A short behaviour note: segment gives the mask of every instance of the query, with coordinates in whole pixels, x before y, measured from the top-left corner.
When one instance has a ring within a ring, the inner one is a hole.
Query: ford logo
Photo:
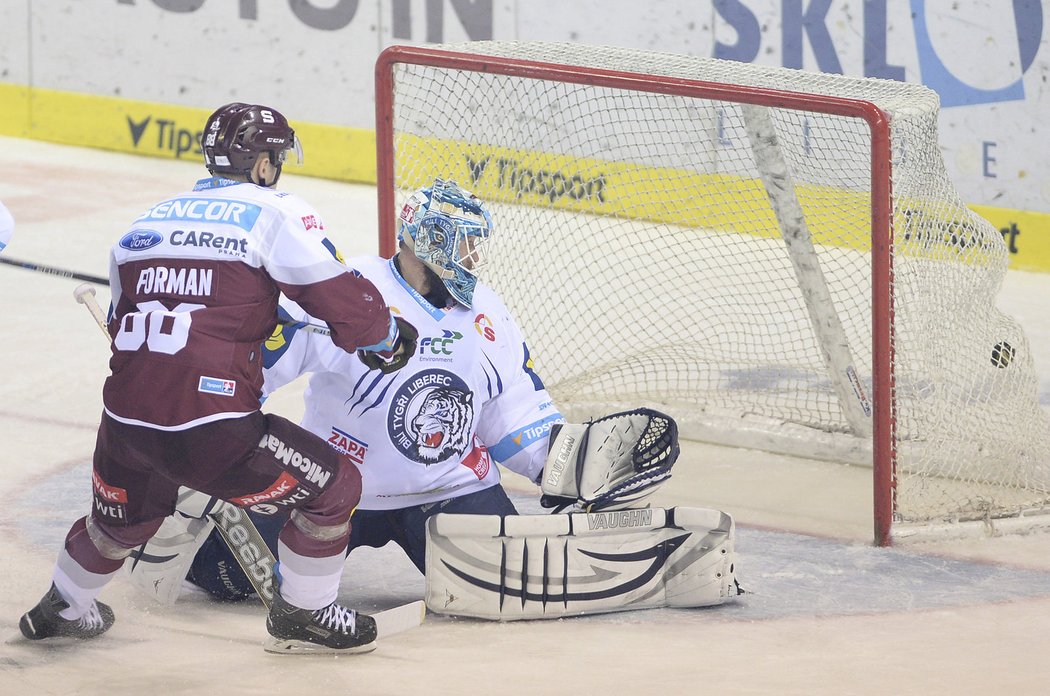
[[[119,242],[119,246],[130,251],[139,251],[149,249],[164,241],[162,235],[157,232],[150,230],[134,230],[123,236]]]

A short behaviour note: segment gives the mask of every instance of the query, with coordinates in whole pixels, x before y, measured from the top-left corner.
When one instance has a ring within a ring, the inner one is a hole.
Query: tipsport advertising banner
[[[374,3],[355,0],[92,0],[30,0],[0,4],[0,133],[175,158],[200,158],[195,138],[206,115],[218,105],[237,99],[276,104],[294,121],[309,146],[305,174],[369,183],[375,179],[373,65],[380,51],[390,44],[422,45],[475,40],[559,41],[604,44],[926,84],[941,96],[940,145],[948,170],[963,199],[1004,233],[1015,267],[1050,269],[1050,160],[1042,125],[1050,99],[1049,0],[753,0],[663,0],[657,4],[627,0],[383,0]]]

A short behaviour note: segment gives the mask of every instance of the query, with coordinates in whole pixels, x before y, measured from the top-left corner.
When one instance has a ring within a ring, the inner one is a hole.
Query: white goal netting
[[[524,67],[509,74],[405,62],[393,66],[393,169],[396,201],[439,176],[454,179],[488,202],[498,230],[485,280],[503,295],[527,337],[537,371],[563,411],[575,418],[646,403],[669,411],[694,438],[852,463],[872,463],[872,411],[877,399],[887,400],[890,414],[885,451],[895,458],[894,520],[924,524],[1013,516],[1043,508],[1050,498],[1050,425],[1038,403],[1036,378],[1023,330],[994,304],[1008,262],[1001,233],[966,208],[949,180],[937,145],[937,95],[921,85],[813,73],[684,56],[572,44],[475,42],[441,47],[454,52],[513,59]],[[863,118],[827,113],[839,99],[869,101],[889,116],[890,158],[873,149],[872,127]],[[873,205],[892,219],[892,272],[873,270]],[[873,349],[873,284],[892,293],[891,344]],[[527,68],[536,64],[562,66],[578,79],[534,78]],[[810,108],[780,108],[776,94],[813,95]],[[892,187],[892,204],[873,196],[873,175]],[[895,375],[892,391],[873,385],[878,365]],[[667,93],[675,80],[693,87]],[[613,85],[609,75],[635,77]]]

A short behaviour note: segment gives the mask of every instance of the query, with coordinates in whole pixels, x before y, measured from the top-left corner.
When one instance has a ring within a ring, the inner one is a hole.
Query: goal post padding
[[[525,332],[537,370],[562,409],[575,419],[646,403],[678,418],[685,436],[874,466],[873,506],[876,542],[888,543],[895,524],[927,526],[1029,513],[1047,504],[1049,426],[1038,403],[1034,370],[1022,329],[994,307],[1008,259],[1000,233],[964,206],[944,169],[937,143],[938,96],[924,86],[617,48],[535,42],[473,42],[432,48],[391,47],[377,61],[377,139],[381,252],[394,252],[394,210],[406,194],[440,176],[454,179],[486,200],[497,223],[492,266],[482,278],[502,294]],[[993,350],[1009,343],[1010,364],[992,361]]]

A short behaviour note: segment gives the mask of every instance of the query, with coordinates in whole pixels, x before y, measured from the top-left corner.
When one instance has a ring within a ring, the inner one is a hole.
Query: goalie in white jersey
[[[405,368],[391,375],[370,369],[355,356],[339,349],[327,336],[302,329],[318,322],[293,303],[282,303],[283,312],[302,323],[280,325],[264,348],[265,390],[271,392],[305,373],[311,373],[302,425],[354,461],[362,473],[362,499],[354,515],[349,549],[398,542],[422,573],[424,567],[425,521],[438,512],[504,515],[516,512],[500,483],[498,463],[537,482],[547,457],[549,428],[564,420],[532,368],[529,352],[520,331],[501,299],[476,278],[493,224],[481,201],[454,183],[441,181],[413,195],[400,212],[400,251],[394,258],[362,257],[348,263],[376,285],[394,312],[419,330],[418,351]],[[198,551],[188,578],[221,598],[238,599],[255,591],[216,532]],[[250,507],[256,524],[271,546],[287,514],[285,507],[262,501]]]

